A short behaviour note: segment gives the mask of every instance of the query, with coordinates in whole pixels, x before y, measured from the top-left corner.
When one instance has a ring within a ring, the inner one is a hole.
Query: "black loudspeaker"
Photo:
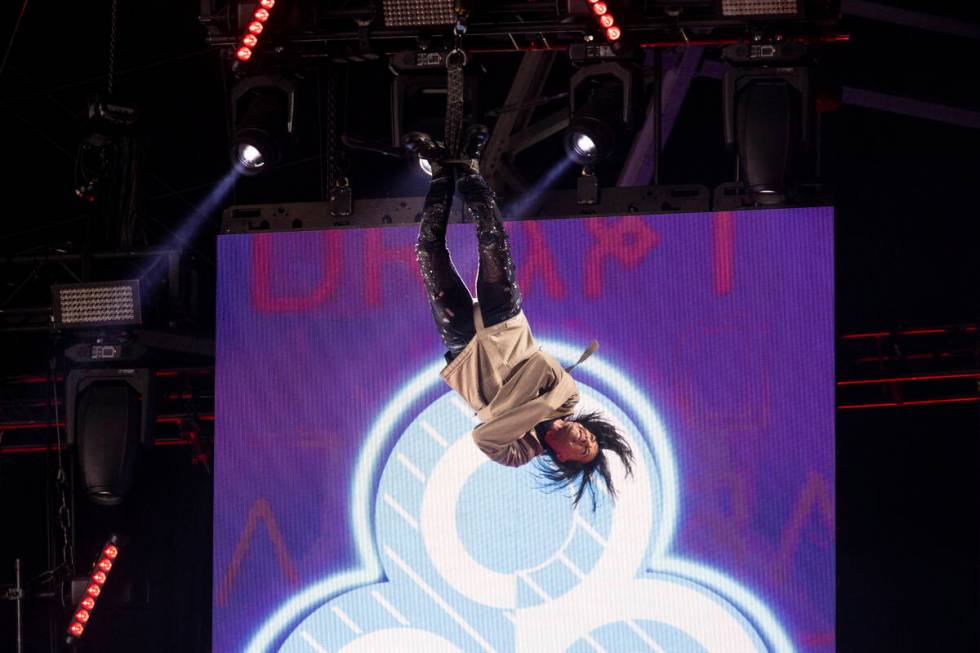
[[[121,502],[133,484],[142,448],[152,446],[155,415],[153,407],[153,375],[148,369],[77,369],[70,372],[66,381],[66,428],[69,444],[76,445],[83,484],[90,499],[96,504],[111,506]]]

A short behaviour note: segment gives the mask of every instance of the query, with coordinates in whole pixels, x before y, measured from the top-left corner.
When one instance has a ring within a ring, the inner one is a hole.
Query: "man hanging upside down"
[[[595,474],[600,475],[611,496],[616,495],[606,457],[610,451],[618,455],[628,473],[632,470],[632,449],[615,427],[597,413],[571,416],[580,396],[569,371],[536,345],[524,313],[507,235],[499,219],[493,193],[479,171],[478,163],[488,136],[487,128],[476,124],[463,132],[461,158],[450,160],[443,147],[425,134],[414,132],[405,136],[406,149],[429,161],[432,169],[431,185],[425,201],[416,249],[417,258],[437,328],[448,351],[442,377],[476,412],[481,421],[472,434],[476,444],[492,461],[515,468],[535,459],[546,480],[559,489],[579,481],[573,497],[576,506],[587,488],[595,507]],[[457,180],[468,218],[476,225],[479,254],[476,303],[454,267],[446,243],[447,221]],[[588,357],[598,346],[593,342],[578,362]]]

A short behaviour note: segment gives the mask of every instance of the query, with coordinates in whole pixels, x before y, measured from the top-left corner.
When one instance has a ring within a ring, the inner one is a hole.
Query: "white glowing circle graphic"
[[[471,558],[455,532],[455,499],[466,479],[479,465],[491,465],[466,438],[444,439],[445,450],[429,467],[417,466],[402,455],[401,465],[420,480],[418,507],[404,497],[374,496],[382,453],[390,447],[396,425],[405,422],[405,413],[438,384],[442,361],[429,365],[398,390],[372,425],[356,462],[350,500],[353,534],[362,567],[329,576],[297,593],[260,626],[245,649],[248,653],[263,653],[290,628],[292,633],[281,650],[288,653],[302,650],[367,651],[384,640],[405,651],[467,650],[491,652],[509,650],[560,653],[586,643],[595,649],[597,637],[615,636],[618,648],[631,637],[630,649],[672,653],[676,650],[715,653],[792,653],[796,650],[782,626],[765,603],[727,574],[702,564],[669,555],[679,518],[679,481],[671,444],[655,411],[643,392],[627,377],[599,356],[593,356],[581,371],[610,390],[635,423],[634,448],[648,452],[637,482],[622,489],[607,531],[589,534],[603,546],[597,562],[580,569],[565,545],[536,568],[519,569],[507,578]],[[557,560],[570,569],[579,581],[561,594],[531,582],[544,599],[522,608],[509,588]],[[375,519],[389,519],[422,541],[436,574],[403,552],[397,540],[376,541],[372,526],[373,506],[379,511]],[[580,350],[563,343],[539,340],[542,347],[563,361],[576,361]],[[442,621],[429,616],[412,623],[410,616],[423,604]],[[400,439],[385,467],[397,464]],[[655,640],[672,637],[676,647],[664,648]],[[331,636],[335,641],[329,649],[318,643]],[[580,381],[584,403],[591,389]],[[647,538],[637,543],[641,530]]]

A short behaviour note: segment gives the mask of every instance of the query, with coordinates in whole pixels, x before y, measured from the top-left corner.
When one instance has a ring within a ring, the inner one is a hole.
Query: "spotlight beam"
[[[219,207],[225,202],[235,183],[243,175],[237,166],[233,166],[226,174],[190,212],[176,230],[170,231],[171,237],[164,249],[175,250],[193,249],[192,241],[202,226]],[[157,261],[151,259],[140,273],[139,278],[148,288],[156,284],[166,272],[166,266],[156,266]]]
[[[529,213],[535,206],[545,192],[566,172],[574,165],[574,161],[566,156],[557,162],[535,184],[512,203],[507,206],[507,213],[508,217],[517,219],[527,217]]]

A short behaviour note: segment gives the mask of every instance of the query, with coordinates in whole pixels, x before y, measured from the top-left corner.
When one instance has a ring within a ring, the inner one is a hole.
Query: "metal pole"
[[[653,103],[653,147],[654,153],[653,186],[659,186],[662,149],[661,145],[662,113],[662,95],[663,71],[661,50],[658,48],[653,50],[654,79],[652,105]]]
[[[23,653],[22,630],[22,605],[23,589],[21,585],[21,559],[17,558],[15,562],[16,603],[16,653]]]

